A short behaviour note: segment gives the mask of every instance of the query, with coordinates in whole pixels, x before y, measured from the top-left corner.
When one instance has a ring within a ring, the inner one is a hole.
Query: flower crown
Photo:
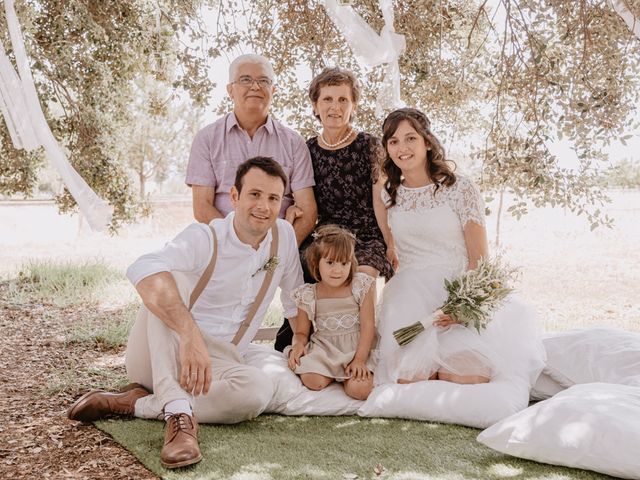
[[[329,237],[340,235],[344,235],[356,240],[356,235],[349,231],[345,229],[341,228],[340,230],[335,231],[322,232],[314,231],[311,235],[315,242]]]

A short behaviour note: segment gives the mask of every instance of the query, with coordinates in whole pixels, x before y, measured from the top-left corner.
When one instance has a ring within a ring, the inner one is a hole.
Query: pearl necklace
[[[344,143],[350,138],[353,133],[354,132],[352,128],[350,128],[346,135],[335,143],[332,144],[328,142],[327,141],[324,136],[324,131],[320,136],[320,137],[322,141],[325,145],[326,146],[330,148],[334,148]]]

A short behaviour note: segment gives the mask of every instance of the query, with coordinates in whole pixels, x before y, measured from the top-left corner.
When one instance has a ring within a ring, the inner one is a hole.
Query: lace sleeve
[[[361,272],[357,272],[354,277],[352,283],[352,293],[358,305],[360,305],[370,288],[373,283],[376,279],[369,275]]]
[[[312,322],[315,316],[315,289],[313,285],[309,284],[304,284],[291,292],[291,297],[297,307],[305,311]]]
[[[481,226],[485,227],[485,208],[482,196],[476,185],[467,178],[462,176],[458,176],[452,198],[453,207],[459,218],[463,229],[470,220]]]
[[[389,194],[386,189],[387,188],[382,188],[381,192],[381,196],[383,204],[388,208],[391,202],[391,198]]]

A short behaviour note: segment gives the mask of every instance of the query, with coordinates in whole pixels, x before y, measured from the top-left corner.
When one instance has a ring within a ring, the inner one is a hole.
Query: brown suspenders
[[[232,341],[233,345],[238,345],[247,330],[250,326],[255,315],[266,294],[271,282],[275,269],[267,269],[262,284],[245,320],[241,324],[238,331]],[[210,261],[191,294],[189,304],[189,312],[193,306],[212,277],[215,268],[218,250],[218,246],[217,237],[214,229],[209,224],[213,237],[213,253]],[[272,237],[269,256],[269,260],[277,255],[278,247],[278,230],[276,224],[271,229]]]

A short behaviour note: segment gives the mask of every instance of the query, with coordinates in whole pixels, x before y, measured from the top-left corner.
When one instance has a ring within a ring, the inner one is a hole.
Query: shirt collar
[[[255,252],[260,252],[265,249],[265,245],[269,245],[272,237],[272,232],[270,228],[265,237],[260,243],[258,249],[254,250],[251,246],[243,242],[238,238],[237,234],[233,225],[233,220],[235,216],[235,212],[233,211],[226,216],[224,220],[226,225],[227,233],[230,243],[240,248],[249,249]]]
[[[234,112],[233,111],[228,114],[226,121],[226,131],[230,132],[234,126],[241,129]],[[268,115],[265,124],[260,127],[264,127],[271,136],[275,131],[275,126],[271,115]]]

